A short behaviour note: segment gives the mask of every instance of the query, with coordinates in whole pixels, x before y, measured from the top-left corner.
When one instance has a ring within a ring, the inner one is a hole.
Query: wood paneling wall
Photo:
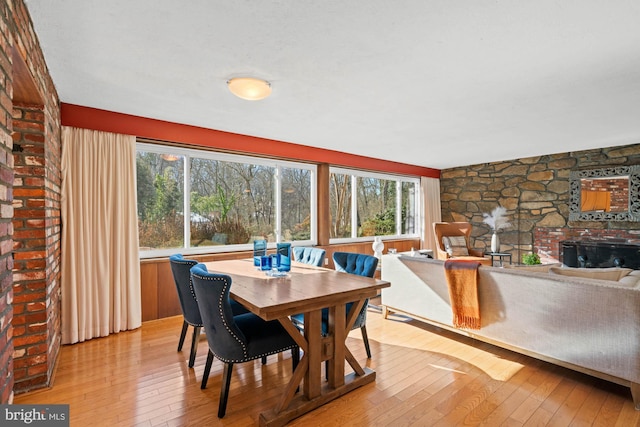
[[[168,258],[156,258],[141,260],[142,320],[145,321],[168,317],[182,314]],[[332,254],[339,251],[363,253],[373,255],[372,242],[353,243],[325,246],[317,246],[327,251],[328,268],[333,268]],[[231,252],[189,256],[189,258],[204,262],[220,260],[249,258],[253,254],[249,251],[241,251],[239,252]],[[420,248],[420,239],[409,239],[407,240],[391,240],[385,241],[385,252],[392,247],[399,252],[408,251],[413,247]]]

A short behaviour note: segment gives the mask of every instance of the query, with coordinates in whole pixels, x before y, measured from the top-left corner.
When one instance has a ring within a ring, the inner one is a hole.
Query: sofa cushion
[[[528,271],[542,273],[549,273],[549,269],[553,267],[559,267],[563,265],[560,263],[554,263],[552,264],[544,264],[526,265],[510,264],[506,264],[502,267],[509,269],[513,269],[519,271]]]
[[[631,287],[640,287],[640,270],[633,270],[632,272],[618,280],[619,284]]]
[[[562,267],[549,267],[549,273],[552,274],[603,280],[614,281],[618,281],[632,272],[632,269],[615,267],[609,268],[584,268]]]
[[[449,256],[454,257],[465,256],[469,256],[469,254],[466,239],[464,236],[444,236],[442,237],[444,247]]]

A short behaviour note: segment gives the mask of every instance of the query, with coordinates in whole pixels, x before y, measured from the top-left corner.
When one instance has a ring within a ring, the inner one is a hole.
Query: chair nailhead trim
[[[193,266],[197,264],[197,261],[195,264],[193,261],[183,260],[185,261],[175,260],[170,261],[173,262],[177,264],[185,264]],[[197,299],[193,288],[193,284],[191,279],[191,275],[189,275],[189,288],[193,298],[197,303]]]
[[[218,302],[218,308],[224,325],[228,332],[241,344],[243,351],[244,359],[229,359],[221,357],[211,350],[215,357],[225,363],[240,363],[247,362],[247,350],[244,343],[229,327],[224,317],[222,307],[223,296],[224,296],[229,286],[228,282],[222,278],[216,277],[206,277],[199,275],[197,275],[200,279],[212,281],[223,281],[224,283],[223,291]],[[254,357],[250,360],[254,360],[262,357],[279,353],[283,351],[298,347],[298,346],[294,344],[279,350],[261,354]]]
[[[227,323],[223,312],[222,305],[223,297],[227,291],[229,287],[228,281],[218,277],[208,277],[198,276],[200,279],[219,282],[221,281],[224,283],[223,290],[220,295],[218,302],[218,307],[219,313],[225,328],[234,339],[240,344],[242,348],[243,354],[246,358],[247,354],[247,350],[245,344],[230,328]]]

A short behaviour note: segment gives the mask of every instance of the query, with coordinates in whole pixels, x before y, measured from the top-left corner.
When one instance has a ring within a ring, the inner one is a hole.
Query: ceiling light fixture
[[[167,161],[172,162],[177,161],[179,158],[179,156],[172,154],[163,153],[162,155],[161,153],[161,158]]]
[[[270,96],[272,89],[270,83],[264,80],[250,77],[238,77],[229,79],[227,82],[229,89],[232,93],[240,98],[247,100],[260,100]]]

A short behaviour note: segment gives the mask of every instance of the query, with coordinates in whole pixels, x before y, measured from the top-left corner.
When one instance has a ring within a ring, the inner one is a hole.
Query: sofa
[[[383,315],[386,319],[390,312],[400,312],[442,328],[517,352],[629,387],[636,409],[640,409],[640,271],[621,268],[591,269],[570,268],[557,265],[505,268],[481,265],[478,270],[478,296],[482,327],[478,330],[453,328],[452,315],[443,261],[417,256],[387,254],[382,257],[382,279],[391,282],[391,287],[382,290],[381,300]]]

